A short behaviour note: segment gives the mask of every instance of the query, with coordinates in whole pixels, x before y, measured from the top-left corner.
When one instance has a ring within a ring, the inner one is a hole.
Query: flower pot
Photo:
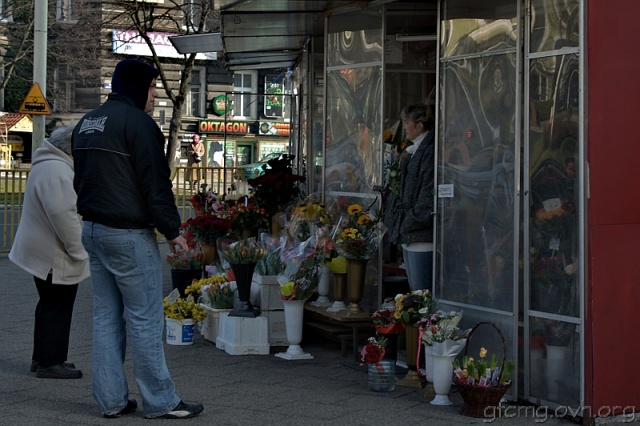
[[[202,324],[202,333],[205,339],[214,343],[215,343],[219,332],[220,314],[224,312],[230,312],[232,309],[222,309],[212,308],[205,305],[205,310],[207,311],[207,315]]]
[[[395,361],[383,359],[381,362],[368,364],[368,383],[369,389],[375,392],[389,392],[394,391],[396,386],[395,367]]]
[[[325,264],[321,264],[319,267],[319,277],[317,289],[319,296],[315,301],[310,304],[320,307],[330,306],[331,304],[328,295],[330,290],[331,276],[331,272]]]
[[[348,297],[350,302],[349,309],[349,314],[359,314],[363,312],[359,302],[362,300],[364,289],[364,285],[366,273],[366,268],[368,259],[354,259],[348,258],[347,261],[348,289]]]
[[[448,396],[451,387],[453,375],[453,367],[452,363],[456,356],[456,355],[432,355],[433,365],[433,385],[436,396],[430,403],[433,405],[453,405]],[[435,346],[438,343],[434,343]]]
[[[170,318],[165,318],[166,330],[166,343],[172,345],[189,345],[193,344],[195,322],[191,319],[178,320]]]
[[[201,250],[203,254],[203,265],[213,265],[217,263],[218,257],[217,249],[215,244],[200,243]]]
[[[417,370],[417,352],[419,341],[418,342],[419,337],[418,328],[411,325],[406,325],[405,329],[406,339],[406,360],[408,371],[406,376],[398,382],[398,385],[412,387],[421,387],[421,380],[419,372]]]
[[[346,296],[347,280],[347,274],[333,273],[333,290],[334,302],[328,309],[329,312],[336,312],[348,309],[347,308],[344,302],[345,294]]]
[[[251,285],[256,264],[255,261],[254,263],[240,264],[230,264],[231,268],[233,271],[236,281],[237,290],[239,299],[234,308],[229,314],[230,317],[249,317],[254,318],[259,316],[259,311],[256,311],[250,301]]]
[[[174,289],[178,289],[180,293],[181,297],[186,297],[185,290],[193,281],[201,279],[202,275],[202,269],[190,270],[171,269],[172,287]],[[197,294],[194,294],[194,298],[197,300],[198,296]]]
[[[313,359],[312,355],[304,352],[300,346],[300,342],[302,341],[303,321],[305,300],[283,300],[284,310],[286,334],[289,345],[287,351],[276,354],[276,356],[287,360],[308,359]]]

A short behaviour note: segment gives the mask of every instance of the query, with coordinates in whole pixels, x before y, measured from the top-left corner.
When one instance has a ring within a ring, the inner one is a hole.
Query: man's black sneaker
[[[104,414],[104,418],[110,419],[122,417],[120,416],[128,414],[135,412],[138,406],[137,401],[133,399],[129,399],[126,406],[121,410],[118,412],[114,414]]]
[[[32,360],[32,362],[30,368],[30,372],[35,373],[37,370],[39,364],[38,361]],[[63,365],[68,368],[75,369],[75,365],[72,363],[68,362],[64,362]]]
[[[171,419],[179,419],[195,417],[196,416],[203,411],[204,408],[202,404],[198,403],[190,404],[185,402],[181,400],[177,406],[174,409],[163,415],[164,418]]]
[[[78,379],[82,377],[82,373],[80,370],[69,368],[62,364],[59,364],[44,368],[39,366],[38,365],[36,372],[36,377],[40,378],[61,379]]]

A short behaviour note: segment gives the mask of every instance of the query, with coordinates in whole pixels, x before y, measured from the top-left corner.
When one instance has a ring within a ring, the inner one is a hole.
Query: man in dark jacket
[[[112,92],[102,106],[84,116],[74,129],[72,142],[75,171],[74,186],[78,196],[77,207],[84,220],[82,242],[89,254],[94,305],[93,330],[93,394],[104,416],[111,419],[135,411],[138,403],[129,397],[128,386],[123,366],[125,358],[127,330],[130,336],[135,378],[142,397],[145,417],[185,418],[195,416],[203,410],[202,404],[186,404],[177,395],[165,361],[162,338],[164,322],[161,263],[154,227],[165,236],[172,252],[187,250],[187,242],[179,233],[181,222],[174,200],[169,168],[164,155],[164,136],[148,113],[152,112],[157,94],[155,86],[159,71],[150,65],[134,60],[124,60],[117,65],[112,78]]]

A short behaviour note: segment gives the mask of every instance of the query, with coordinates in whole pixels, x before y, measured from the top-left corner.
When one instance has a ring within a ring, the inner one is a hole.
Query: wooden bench
[[[336,326],[324,323],[311,321],[308,321],[303,324],[310,329],[318,333],[331,340],[338,341],[341,345],[341,357],[347,357],[347,348],[349,343],[352,338],[352,333],[350,329],[346,327]]]
[[[373,324],[369,313],[365,312],[359,315],[351,316],[346,311],[334,312],[328,312],[326,307],[318,307],[311,305],[305,305],[305,325],[331,339],[338,340],[341,344],[341,353],[344,358],[347,352],[347,346],[350,340],[352,345],[354,358],[359,361],[359,330],[366,330],[373,333]]]

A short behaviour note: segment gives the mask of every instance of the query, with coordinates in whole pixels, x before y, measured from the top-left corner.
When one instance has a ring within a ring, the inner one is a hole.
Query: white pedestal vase
[[[547,380],[547,393],[550,401],[557,401],[559,396],[559,384],[562,380],[562,378],[565,373],[565,363],[569,350],[569,346],[557,346],[547,345],[546,348],[547,364],[546,368]]]
[[[331,272],[327,266],[324,263],[319,266],[319,279],[317,289],[319,296],[316,301],[312,302],[311,301],[311,305],[319,307],[323,307],[330,306],[331,302],[328,296],[330,291],[331,279]]]
[[[289,344],[288,348],[286,352],[278,353],[274,356],[288,360],[313,359],[312,355],[303,351],[300,345],[302,338],[304,308],[305,300],[283,300],[284,309],[286,333]]]
[[[423,343],[424,354],[425,360],[425,377],[427,382],[433,384],[433,364],[432,347],[428,345]]]
[[[453,379],[453,367],[452,363],[455,358],[465,346],[466,339],[456,341],[448,340],[444,342],[434,342],[431,348],[431,354],[433,362],[433,385],[436,396],[430,403],[433,405],[453,405],[448,396]]]

